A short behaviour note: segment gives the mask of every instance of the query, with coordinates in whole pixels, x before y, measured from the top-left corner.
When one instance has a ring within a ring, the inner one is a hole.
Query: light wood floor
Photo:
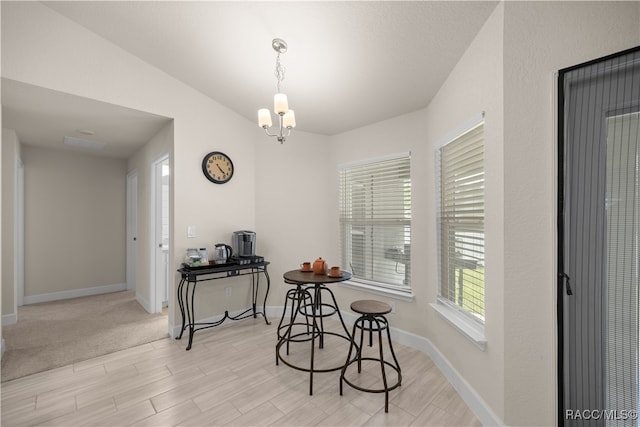
[[[197,332],[192,349],[185,352],[186,338],[178,341],[169,338],[53,370],[3,383],[1,391],[1,425],[14,427],[38,425],[55,426],[200,426],[221,425],[248,426],[330,426],[367,425],[421,426],[432,425],[477,426],[479,422],[433,363],[424,353],[398,344],[394,345],[402,370],[402,386],[390,393],[389,413],[384,413],[384,395],[360,392],[345,385],[343,396],[339,392],[339,371],[315,374],[313,395],[309,396],[309,374],[275,362],[276,320],[268,327],[262,319],[249,319],[224,326]],[[331,336],[322,350],[316,350],[316,366],[340,364],[346,356],[348,342]],[[365,364],[359,376],[355,369],[348,372],[352,381],[371,386],[380,372]],[[292,345],[289,357],[282,353],[291,363],[308,363],[310,345],[306,343]],[[338,328],[336,322],[329,328]]]

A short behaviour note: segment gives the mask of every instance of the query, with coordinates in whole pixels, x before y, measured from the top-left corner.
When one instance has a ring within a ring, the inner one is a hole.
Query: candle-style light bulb
[[[281,93],[277,93],[274,97],[274,109],[275,113],[282,115],[288,112],[288,102],[286,94]]]
[[[258,118],[259,126],[265,129],[270,128],[272,125],[272,120],[271,115],[269,110],[265,108],[258,110]]]
[[[295,128],[296,126],[295,115],[294,110],[290,110],[284,115],[283,120],[283,126],[288,129]]]

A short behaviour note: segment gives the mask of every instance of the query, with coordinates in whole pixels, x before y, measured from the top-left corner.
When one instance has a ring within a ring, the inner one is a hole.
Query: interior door
[[[559,72],[558,139],[558,367],[559,425],[598,425],[637,426],[639,375],[639,280],[638,271],[640,240],[640,119],[640,47],[563,70]]]
[[[126,220],[126,236],[127,240],[126,249],[126,274],[127,290],[136,290],[137,258],[137,233],[138,211],[137,205],[138,201],[137,193],[138,185],[138,176],[137,171],[132,171],[127,176],[127,189]]]
[[[169,161],[168,156],[164,156],[154,164],[154,191],[155,197],[153,221],[154,233],[154,274],[153,305],[154,312],[160,312],[164,306],[168,306],[169,266],[170,241],[169,234]]]

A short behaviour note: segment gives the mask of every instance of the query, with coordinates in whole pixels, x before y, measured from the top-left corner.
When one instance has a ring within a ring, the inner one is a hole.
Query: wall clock
[[[204,156],[202,163],[202,169],[205,176],[211,182],[218,184],[224,184],[231,180],[234,172],[234,166],[230,157],[224,153],[217,151],[213,151]]]

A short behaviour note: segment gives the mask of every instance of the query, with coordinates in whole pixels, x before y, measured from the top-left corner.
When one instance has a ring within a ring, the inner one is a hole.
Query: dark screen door
[[[640,202],[639,156],[640,138],[640,47],[559,71],[558,80],[558,300],[558,365],[559,425],[600,426],[637,426],[639,376],[638,323],[639,292]]]

